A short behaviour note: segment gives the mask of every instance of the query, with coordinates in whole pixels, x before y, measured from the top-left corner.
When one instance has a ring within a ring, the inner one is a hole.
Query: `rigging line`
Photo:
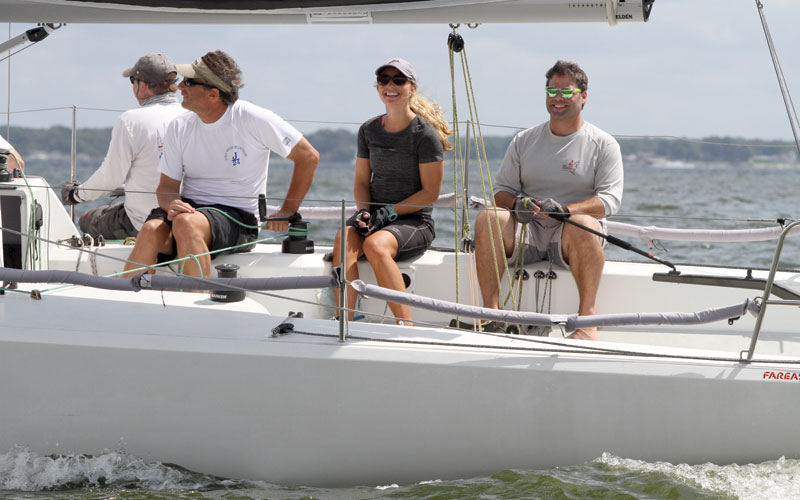
[[[768,148],[795,148],[796,146],[790,143],[783,144],[773,143],[750,143],[724,142],[701,139],[693,139],[684,137],[669,135],[650,135],[610,134],[617,139],[666,139],[690,143],[716,145],[722,146],[733,147]],[[12,111],[8,110],[4,111],[7,115],[39,112],[43,112],[75,109],[80,110],[100,111],[121,113],[126,110],[98,108],[94,108],[74,106],[62,107],[46,108]],[[286,121],[300,123],[311,123],[341,125],[358,125],[361,123],[314,120],[294,120],[288,119]],[[491,124],[482,123],[481,127],[510,129],[519,131],[524,130],[529,127]],[[458,123],[468,124],[468,121],[462,121]]]
[[[639,218],[664,219],[669,220],[685,220],[708,221],[742,222],[770,224],[774,225],[778,223],[778,218],[767,219],[761,218],[736,218],[714,217],[710,216],[704,217],[677,216],[665,215],[629,214],[616,214],[612,217],[608,217],[608,220],[614,220],[628,218],[634,219]],[[786,218],[786,220],[795,220],[792,218]]]
[[[192,259],[196,261],[198,256],[210,255],[232,249],[243,247],[252,243],[252,242],[221,249],[215,250],[204,253],[198,255],[190,254],[185,257],[151,265],[144,265],[140,263],[127,260],[124,262],[134,264],[140,267],[125,271],[121,271],[104,276],[107,277],[120,277],[120,279],[129,279],[120,276],[129,273],[139,273],[146,270],[160,270],[175,276],[184,276],[183,268],[186,261]],[[96,259],[97,255],[111,258],[113,260],[123,260],[94,252],[88,251],[93,268],[93,274],[97,276],[96,267]],[[68,284],[62,284],[62,285],[44,290],[43,292],[51,291],[80,285]],[[76,265],[76,273],[79,267],[80,258],[84,253],[79,253]],[[178,271],[173,271],[171,265],[177,263],[180,265]],[[208,284],[215,284],[205,280],[203,276],[195,278]],[[229,289],[244,291],[244,289],[229,285]],[[273,238],[266,238],[255,242],[266,241]],[[78,246],[76,249],[83,248]]]
[[[9,233],[31,239],[37,239],[40,243],[43,242],[48,243],[60,247],[64,247],[97,256],[106,258],[117,262],[126,263],[130,262],[129,260],[111,255],[104,254],[97,251],[87,249],[83,247],[74,247],[70,244],[64,242],[69,240],[59,241],[51,240],[41,236],[33,235],[5,227],[0,226],[0,231]],[[283,233],[257,240],[255,242],[262,242],[286,236],[287,233]],[[178,276],[180,275],[178,273],[170,270],[169,273]],[[166,271],[165,267],[158,269]],[[135,264],[140,265],[138,263],[132,262]],[[151,267],[159,267],[157,266],[148,266]],[[212,252],[218,252],[218,250]]]
[[[477,103],[466,53],[465,49],[462,58],[462,64],[464,68],[465,78],[468,88],[468,94],[470,97],[470,109],[471,117],[474,107],[474,121],[472,129],[475,136],[476,151],[479,155],[479,168],[481,168],[482,176],[485,168],[485,174],[488,180],[489,189],[492,205],[496,205],[496,201],[494,195],[494,189],[485,144],[482,133],[481,123],[478,114]],[[513,289],[513,281],[509,267],[506,262],[505,267],[505,274],[509,285],[509,289]],[[500,229],[499,221],[496,216],[497,213],[495,209],[495,221],[499,236],[502,242],[502,233]],[[501,287],[500,279],[498,275],[498,294]],[[495,255],[495,266],[497,266],[497,261]],[[480,160],[481,155],[483,158],[483,164]]]
[[[41,108],[24,110],[12,111],[6,111],[7,113],[12,114],[19,114],[39,112],[55,111],[70,110],[76,109],[80,110],[85,108],[69,106],[63,106],[65,107]]]
[[[482,137],[475,133],[475,128],[480,132],[481,127],[477,114],[477,105],[473,88],[471,82],[471,75],[469,71],[466,50],[462,49],[460,56],[462,69],[467,97],[467,102],[473,129],[474,139],[482,190],[485,204],[489,206],[488,200],[491,199],[491,216],[487,210],[487,226],[491,252],[494,265],[495,277],[497,281],[499,294],[502,287],[502,280],[498,262],[497,249],[493,242],[502,240],[502,232],[497,214],[496,202],[495,202],[488,160],[486,159],[485,146]],[[513,284],[508,266],[504,267],[509,289],[513,289]],[[487,196],[486,181],[488,177],[489,193]],[[496,230],[498,239],[497,241],[494,236]]]
[[[448,38],[448,55],[450,71],[453,122],[454,138],[454,143],[453,156],[454,160],[453,173],[453,185],[454,193],[459,193],[458,172],[460,169],[462,176],[462,189],[464,186],[463,179],[464,165],[464,161],[461,154],[462,149],[460,130],[458,118],[457,95],[455,81],[454,50],[453,42],[456,35],[454,27],[453,32]],[[457,209],[458,203],[454,199],[454,240],[455,262],[455,296],[456,302],[460,302],[459,287],[459,261],[458,257],[459,247],[459,243],[464,240],[463,227],[464,220],[462,223],[462,230],[460,234],[459,229],[459,213]],[[457,315],[456,320],[460,320]]]
[[[68,247],[91,255],[104,257],[113,260],[124,263],[130,262],[129,260],[104,254],[81,247],[73,247],[70,245],[62,242],[50,240],[39,236],[35,236],[4,227],[0,227],[0,231],[4,231],[28,238],[34,238],[40,243],[43,241],[57,246]],[[290,297],[283,296],[262,291],[249,291],[257,294],[274,298],[298,302],[313,305],[322,305],[318,303]],[[147,266],[143,268],[152,267],[158,267],[163,272],[177,276],[181,273],[173,271],[170,267]],[[256,243],[279,238],[286,235],[284,233],[266,238],[256,240]],[[243,288],[228,285],[228,289],[243,291],[248,291]],[[164,264],[165,266],[171,263],[185,260],[190,257],[182,259],[177,259]],[[53,290],[62,288],[75,285],[65,285],[62,287],[54,287]],[[208,253],[215,253],[223,250],[212,251]],[[137,270],[127,271],[134,272]],[[212,283],[207,281],[211,285]]]
[[[113,112],[118,113],[122,113],[126,111],[127,110],[121,109],[116,109],[100,108],[86,107],[82,107],[76,106],[75,109],[79,110],[94,111]],[[68,109],[72,109],[71,107]]]
[[[8,62],[7,81],[7,109],[6,113],[7,117],[7,131],[6,136],[10,142],[11,141],[10,132],[10,119],[11,97],[11,69],[10,48],[9,51],[9,57],[7,58]],[[11,40],[11,24],[9,21],[8,26],[8,39]]]
[[[513,346],[427,341],[404,339],[391,339],[375,337],[366,337],[349,334],[348,339],[385,343],[413,345],[419,345],[464,348],[493,349],[536,353],[571,354],[585,355],[604,354],[631,357],[639,357],[661,359],[672,359],[734,363],[740,366],[741,362],[740,358],[705,356],[698,356],[675,354],[653,353],[603,348],[593,348],[591,352],[587,352],[588,347],[537,340],[543,344],[559,346],[565,346],[561,349],[527,346]],[[787,360],[778,360],[760,359],[747,363],[784,364],[794,365],[800,364],[800,360],[795,359]],[[311,332],[296,330],[292,330],[292,333],[315,337],[332,338],[339,338],[335,335],[317,332]],[[522,335],[513,335],[514,340],[523,340]],[[524,339],[529,342],[538,342],[533,339]],[[496,335],[488,333],[481,333],[487,335]],[[503,337],[508,338],[508,333]]]
[[[673,220],[700,221],[715,221],[739,223],[748,223],[769,224],[773,225],[777,223],[778,218],[760,218],[750,217],[738,218],[707,216],[695,216],[667,215],[624,213],[617,213],[613,217],[609,217],[608,220],[633,219]],[[319,199],[305,198],[303,202],[326,203],[335,203],[330,199]],[[29,187],[36,188],[52,188],[53,186],[31,182]],[[141,194],[153,194],[153,192],[137,190],[125,191],[127,192]],[[231,196],[228,198],[251,199],[256,199],[253,197],[237,197]],[[271,197],[266,200],[284,200],[284,198],[275,197]],[[87,191],[109,191],[106,189],[87,189]],[[413,205],[416,207],[423,208],[429,205]],[[355,200],[344,200],[348,203],[355,203]],[[450,207],[435,207],[438,208],[455,209]],[[461,200],[462,196],[456,195],[457,199]],[[466,207],[472,211],[472,207]],[[793,220],[793,218],[787,218],[787,220]],[[309,208],[319,208],[317,207],[306,207]]]
[[[34,42],[18,50],[1,59],[0,58],[0,62],[7,60],[11,61],[10,60],[11,57],[33,46],[39,42]]]
[[[288,119],[285,120],[289,122],[300,123],[328,124],[343,125],[360,126],[364,122],[353,122],[335,121],[313,120],[306,120]]]
[[[706,216],[692,216],[643,214],[629,213],[617,213],[612,217],[608,217],[609,220],[642,218],[655,219],[680,220],[714,221],[741,222],[771,224],[776,224],[778,218],[756,218],[752,217],[738,218]],[[304,198],[302,201],[306,202],[323,203],[334,203],[334,201],[327,199]],[[30,187],[37,188],[53,188],[48,184],[42,184],[30,183]],[[129,190],[128,193],[145,194],[155,194],[153,191]],[[226,196],[232,199],[240,199],[251,200],[257,198],[248,196]],[[270,197],[266,200],[279,201],[285,200],[279,197]],[[86,191],[109,191],[106,189],[90,189]],[[414,205],[415,207],[422,208],[429,206],[427,205]],[[460,200],[464,197],[456,194],[454,197]],[[355,200],[344,200],[348,203],[355,203]],[[471,209],[468,204],[467,208]]]
[[[20,167],[19,171],[30,196],[29,216],[28,227],[29,234],[33,234],[35,237],[26,236],[26,241],[25,254],[22,260],[34,269],[38,261],[41,270],[41,262],[39,262],[39,256],[41,253],[41,241],[38,240],[38,231],[35,224],[36,214],[35,208],[37,203],[33,191],[23,170]],[[19,165],[19,158],[12,153],[17,165]]]
[[[776,74],[783,99],[796,145],[799,156],[800,154],[800,138],[797,131],[798,119],[785,78],[779,60],[763,9],[763,4],[760,0],[756,0],[756,5],[764,32],[770,54]]]
[[[275,202],[287,200],[318,203],[332,204],[340,204],[341,200],[305,198],[265,197],[266,200]],[[250,196],[215,195],[219,197],[234,200],[258,200],[258,197]],[[95,188],[85,188],[81,185],[81,191],[102,192],[109,193],[114,190]],[[134,194],[158,194],[154,191],[138,190],[126,190],[123,192]],[[425,208],[431,205],[422,205],[403,203],[397,203],[396,206],[403,206],[419,208]],[[43,185],[33,185],[34,187],[45,188],[54,188],[59,186]],[[371,205],[379,206],[385,204],[376,202],[365,202]],[[345,202],[355,204],[357,200],[345,199]],[[164,194],[173,194],[178,195],[181,193],[161,193]],[[306,208],[326,208],[324,207],[310,207],[306,206]],[[302,212],[302,207],[297,211]]]

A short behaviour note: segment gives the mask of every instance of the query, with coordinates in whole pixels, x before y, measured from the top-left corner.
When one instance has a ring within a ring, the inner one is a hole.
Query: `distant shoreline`
[[[737,137],[707,137],[699,139],[670,137],[651,137],[633,138],[626,136],[618,138],[626,165],[660,166],[664,168],[690,168],[699,163],[715,163],[748,166],[800,166],[800,160],[794,143],[787,141],[770,141]],[[44,161],[61,161],[71,157],[71,129],[63,126],[54,126],[46,129],[19,127],[11,127],[9,140],[25,159]],[[355,158],[357,134],[345,129],[323,129],[305,135],[320,153],[322,161],[350,162]],[[100,162],[105,156],[111,136],[111,128],[83,128],[77,130],[77,159],[82,162]],[[505,136],[484,136],[483,141],[487,158],[494,161],[501,160],[513,135]],[[475,143],[472,139],[469,144],[471,157],[475,157]]]

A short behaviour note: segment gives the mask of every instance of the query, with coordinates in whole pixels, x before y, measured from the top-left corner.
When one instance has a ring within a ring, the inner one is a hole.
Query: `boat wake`
[[[15,447],[7,453],[0,454],[0,490],[35,491],[58,491],[88,488],[137,489],[154,491],[165,490],[203,490],[239,486],[237,482],[192,472],[177,466],[157,462],[149,463],[124,451],[108,451],[98,455],[73,454],[44,456],[35,453],[23,447]]]
[[[656,479],[659,475],[666,482],[680,483],[707,492],[721,495],[722,498],[729,498],[753,500],[767,500],[797,498],[800,494],[800,460],[781,458],[756,464],[739,464],[720,465],[709,463],[697,465],[679,464],[675,465],[665,462],[650,462],[621,458],[604,452],[604,454],[593,462],[616,473],[635,474],[650,478],[645,482],[651,485],[657,483]]]

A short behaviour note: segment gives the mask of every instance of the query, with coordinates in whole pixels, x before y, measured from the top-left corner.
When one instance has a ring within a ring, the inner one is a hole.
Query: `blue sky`
[[[558,58],[579,62],[589,76],[590,90],[584,118],[615,135],[670,135],[692,137],[723,135],[787,140],[792,138],[754,0],[656,0],[650,22],[609,26],[602,24],[481,25],[477,29],[459,28],[465,41],[482,123],[526,127],[547,120],[544,104],[544,73]],[[190,62],[208,50],[223,49],[230,53],[243,69],[245,85],[240,97],[274,110],[305,132],[337,125],[303,121],[359,123],[383,111],[373,86],[373,69],[389,57],[403,57],[416,65],[423,93],[441,104],[450,117],[452,102],[446,39],[451,28],[443,25],[302,26],[250,25],[93,25],[71,24],[53,33],[49,38],[11,58],[11,111],[73,106],[121,110],[135,106],[130,84],[119,73],[147,52],[166,52],[177,62]],[[800,29],[800,0],[764,0],[765,12],[791,90],[800,97]],[[11,114],[11,125],[40,127],[71,123],[71,111]],[[118,113],[80,110],[77,123],[82,127],[111,127]],[[0,64],[0,130],[5,133],[9,72],[6,61]],[[33,26],[12,23],[10,33],[14,36]],[[510,130],[486,127],[484,134],[509,135]],[[0,25],[1,39],[8,37],[9,24]],[[457,84],[463,89],[463,78],[457,73]],[[457,99],[464,105],[462,90]]]

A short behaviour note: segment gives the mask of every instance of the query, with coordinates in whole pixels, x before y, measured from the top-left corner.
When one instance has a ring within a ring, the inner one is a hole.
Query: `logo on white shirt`
[[[241,165],[243,159],[247,157],[247,154],[244,148],[240,146],[231,146],[226,149],[225,154],[225,159],[228,164],[233,167],[237,167]]]

